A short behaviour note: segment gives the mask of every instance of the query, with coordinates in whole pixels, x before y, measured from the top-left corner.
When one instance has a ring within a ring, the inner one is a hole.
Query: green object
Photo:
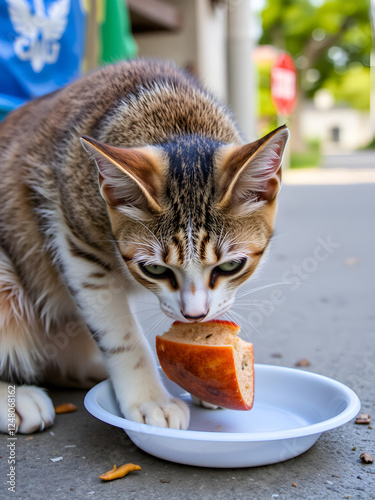
[[[292,153],[290,162],[290,166],[292,169],[303,168],[315,168],[321,166],[321,155],[320,144],[319,140],[310,140],[307,144],[307,149],[305,153]]]
[[[102,65],[109,63],[113,63],[120,60],[130,59],[136,57],[138,51],[136,43],[132,35],[129,15],[127,6],[125,0],[106,0],[104,9],[104,19],[101,27],[102,47],[102,52],[98,62]]]

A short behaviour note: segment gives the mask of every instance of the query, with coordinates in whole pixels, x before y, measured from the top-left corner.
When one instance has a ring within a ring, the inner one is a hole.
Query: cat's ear
[[[130,148],[121,148],[105,144],[86,136],[81,136],[81,142],[84,149],[92,155],[96,162],[99,172],[99,181],[101,193],[103,197],[111,207],[119,207],[122,212],[131,214],[140,211],[149,211],[158,212],[162,210],[159,200],[162,186],[162,161],[156,147]]]
[[[255,142],[242,146],[228,146],[224,147],[219,169],[218,186],[219,190],[218,201],[220,207],[237,207],[243,212],[250,211],[261,203],[270,202],[276,198],[281,186],[281,166],[285,147],[290,134],[287,127],[283,125]]]

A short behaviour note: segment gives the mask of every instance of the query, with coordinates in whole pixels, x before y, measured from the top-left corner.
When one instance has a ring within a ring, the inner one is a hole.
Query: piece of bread
[[[232,322],[215,320],[201,323],[189,323],[175,322],[164,336],[156,336],[156,350],[161,367],[168,378],[193,395],[202,400],[217,406],[238,410],[249,410],[253,407],[254,391],[254,370],[253,345],[238,337],[240,327]]]

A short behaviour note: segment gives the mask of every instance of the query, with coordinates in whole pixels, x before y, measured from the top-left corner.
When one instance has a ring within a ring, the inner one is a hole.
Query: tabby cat
[[[266,249],[273,231],[277,196],[280,186],[282,156],[289,133],[284,125],[255,142],[245,144],[229,111],[193,78],[172,65],[155,61],[139,60],[104,67],[60,90],[35,100],[12,112],[0,125],[0,376],[0,431],[7,432],[7,396],[9,382],[16,385],[17,432],[28,433],[46,428],[54,422],[54,407],[44,390],[32,384],[52,383],[86,388],[110,375],[121,411],[128,419],[158,426],[187,429],[190,413],[185,403],[171,396],[161,384],[150,347],[130,309],[129,300],[145,288],[157,296],[162,311],[173,320],[196,322],[217,318],[232,307],[236,289],[252,275]]]

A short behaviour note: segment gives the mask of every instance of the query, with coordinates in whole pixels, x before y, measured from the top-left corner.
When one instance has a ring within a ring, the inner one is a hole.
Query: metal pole
[[[228,4],[228,98],[229,104],[235,115],[241,130],[244,135],[245,140],[250,141],[255,139],[257,135],[256,130],[255,83],[255,74],[253,60],[254,41],[251,32],[251,0],[231,0]]]
[[[375,137],[375,49],[374,45],[375,29],[375,0],[371,0],[370,19],[372,31],[372,36],[373,44],[370,56],[370,117],[371,129],[373,140]]]

